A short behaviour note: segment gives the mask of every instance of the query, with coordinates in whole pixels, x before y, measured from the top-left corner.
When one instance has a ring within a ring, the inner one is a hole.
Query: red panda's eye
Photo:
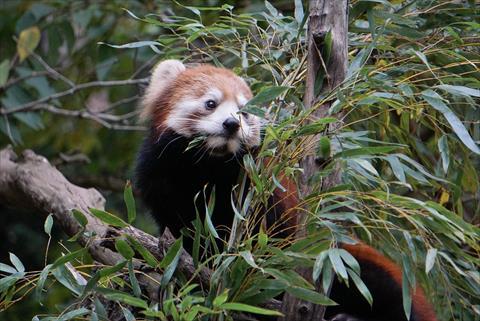
[[[213,109],[217,107],[217,103],[213,100],[209,100],[205,102],[205,106],[206,108],[211,110],[212,109]]]
[[[246,119],[250,118],[249,117],[249,114],[245,112],[241,112],[242,116]]]

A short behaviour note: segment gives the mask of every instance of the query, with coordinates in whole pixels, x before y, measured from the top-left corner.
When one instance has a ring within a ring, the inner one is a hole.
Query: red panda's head
[[[165,60],[157,65],[153,71],[151,80],[144,97],[141,118],[151,120],[155,130],[160,134],[164,129],[170,129],[186,138],[201,136],[205,136],[205,147],[210,150],[212,155],[235,154],[243,148],[248,148],[256,146],[260,143],[260,119],[253,115],[241,112],[242,108],[253,95],[244,80],[229,70],[208,65],[202,65],[188,69],[179,60]]]

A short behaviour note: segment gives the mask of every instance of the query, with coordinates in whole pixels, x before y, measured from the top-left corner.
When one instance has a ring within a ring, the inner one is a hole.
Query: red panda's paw
[[[351,315],[345,313],[341,313],[334,316],[330,319],[327,321],[368,321],[366,320],[357,318]]]

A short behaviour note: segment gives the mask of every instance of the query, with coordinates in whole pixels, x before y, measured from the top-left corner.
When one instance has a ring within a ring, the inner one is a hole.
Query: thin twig
[[[94,121],[109,129],[121,130],[144,131],[148,128],[141,126],[120,124],[110,123],[113,122],[118,122],[126,120],[128,118],[132,118],[134,113],[138,113],[136,111],[131,113],[126,114],[121,116],[116,116],[108,114],[97,113],[93,113],[89,111],[84,109],[80,110],[70,110],[56,107],[52,105],[48,104],[39,104],[34,106],[32,110],[41,110],[50,112],[50,113],[62,116],[70,117],[93,120]]]
[[[31,56],[35,58],[45,69],[48,73],[52,75],[55,79],[60,79],[66,83],[71,87],[75,87],[75,83],[71,80],[63,75],[53,68],[46,62],[37,54],[35,52],[31,52]]]
[[[25,112],[34,109],[37,105],[48,102],[52,100],[60,98],[66,96],[71,95],[81,90],[94,87],[104,87],[119,86],[132,85],[142,83],[148,83],[149,79],[147,78],[142,78],[138,79],[115,80],[109,81],[94,81],[81,84],[75,86],[67,90],[53,94],[31,102],[18,106],[9,109],[1,108],[0,111],[0,115],[6,115],[15,113],[20,112]]]

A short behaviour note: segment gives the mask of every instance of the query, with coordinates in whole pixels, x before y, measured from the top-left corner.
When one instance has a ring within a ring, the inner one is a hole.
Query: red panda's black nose
[[[239,120],[235,119],[237,118],[229,117],[223,123],[223,127],[228,134],[231,135],[237,132],[240,126]]]

